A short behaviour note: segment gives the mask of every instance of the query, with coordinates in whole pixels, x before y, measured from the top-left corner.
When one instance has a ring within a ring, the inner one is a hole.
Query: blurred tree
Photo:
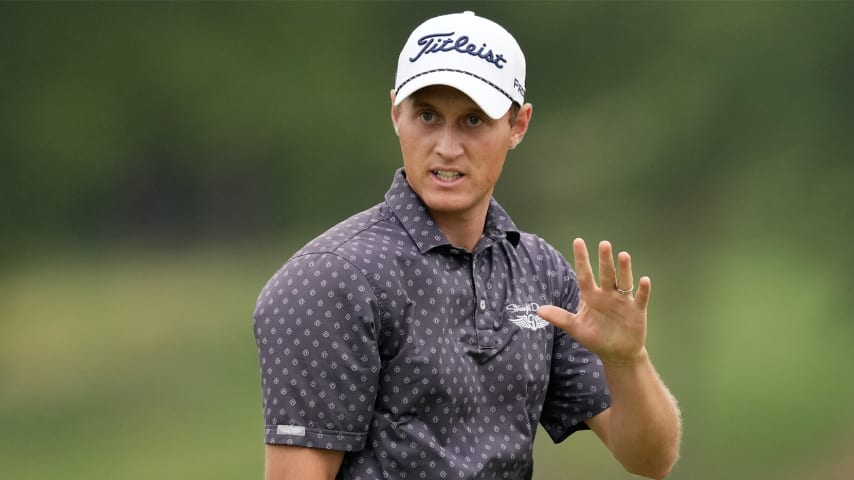
[[[571,237],[606,238],[638,250],[637,269],[655,278],[655,323],[649,331],[662,373],[683,403],[687,425],[684,458],[673,478],[797,478],[850,445],[852,426],[845,418],[854,386],[845,371],[854,350],[847,273],[854,261],[849,242],[854,225],[850,186],[854,180],[854,2],[478,2],[462,6],[458,2],[38,3],[0,3],[0,254],[0,268],[29,248],[45,262],[4,276],[0,308],[3,337],[15,349],[0,363],[21,385],[40,384],[32,391],[16,392],[23,400],[49,387],[58,389],[43,405],[74,416],[60,384],[40,381],[24,340],[45,337],[69,351],[161,349],[184,360],[186,344],[227,366],[226,357],[190,340],[213,321],[232,326],[275,262],[291,253],[286,247],[257,259],[244,254],[194,256],[147,254],[136,260],[53,262],[80,245],[116,245],[128,241],[185,244],[243,239],[253,246],[271,242],[293,248],[339,219],[379,201],[401,159],[389,121],[389,92],[401,43],[416,24],[433,15],[470,8],[509,27],[528,55],[527,92],[536,112],[525,142],[511,153],[496,195],[523,229],[535,230],[566,252]],[[104,332],[104,325],[120,330],[125,316],[137,326],[157,317],[156,331],[184,328],[179,347],[153,342],[129,348]],[[136,379],[138,362],[130,356],[117,363],[93,357],[77,361],[96,364],[140,390],[157,388]],[[94,418],[120,420],[124,392],[118,391],[107,409],[91,408],[73,419],[79,427]],[[18,419],[11,430],[33,439],[41,437],[42,411]],[[538,472],[565,472],[564,455],[538,457]],[[69,451],[60,464],[93,464],[86,449]],[[116,442],[98,432],[89,433],[137,458],[137,444]],[[238,287],[227,305],[198,310],[211,297],[223,298]],[[184,288],[211,278],[218,281],[184,299]],[[95,344],[65,341],[80,330],[98,339]],[[160,302],[181,306],[170,316],[156,309]],[[171,432],[176,429],[169,405],[161,413]],[[10,441],[16,448],[7,458],[24,454],[24,442]],[[156,378],[173,365],[163,364],[146,374]],[[159,453],[181,466],[172,448]],[[18,414],[0,412],[5,425]],[[206,388],[221,393],[215,379]],[[584,478],[614,478],[610,472]]]

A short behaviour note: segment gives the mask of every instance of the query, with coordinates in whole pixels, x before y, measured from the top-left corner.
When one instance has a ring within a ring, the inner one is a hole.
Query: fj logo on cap
[[[445,52],[456,52],[475,56],[484,60],[492,64],[497,68],[502,69],[507,61],[502,54],[497,54],[487,47],[484,42],[479,48],[475,43],[472,43],[467,35],[463,35],[453,38],[455,32],[448,33],[438,33],[426,35],[417,40],[417,44],[423,48],[413,57],[409,58],[409,62],[415,62],[423,55],[432,53]]]
[[[523,86],[519,81],[519,80],[514,78],[514,87],[520,95],[522,95],[524,98],[525,92],[524,84]]]

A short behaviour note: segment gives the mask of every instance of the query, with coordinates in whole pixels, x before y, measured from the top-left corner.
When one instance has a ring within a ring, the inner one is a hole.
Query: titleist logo
[[[455,32],[449,33],[440,33],[425,35],[418,40],[417,44],[423,48],[413,57],[409,58],[410,62],[415,62],[423,55],[432,53],[443,52],[455,52],[467,54],[480,58],[492,64],[501,70],[507,61],[502,54],[497,54],[487,47],[484,42],[479,48],[475,43],[472,43],[467,35],[463,35],[453,38]]]

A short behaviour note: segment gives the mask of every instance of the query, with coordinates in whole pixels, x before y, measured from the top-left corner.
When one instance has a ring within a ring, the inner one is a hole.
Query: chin
[[[425,204],[431,212],[442,214],[461,214],[473,209],[474,207],[470,202],[456,201],[452,199],[444,198],[440,195],[437,196],[441,198],[424,199]]]

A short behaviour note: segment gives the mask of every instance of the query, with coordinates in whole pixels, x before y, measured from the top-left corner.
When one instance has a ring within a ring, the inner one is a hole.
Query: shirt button
[[[450,248],[450,253],[455,255],[459,253],[459,250],[454,248],[452,248],[451,250]]]
[[[481,310],[486,310],[486,301],[483,299],[481,299],[479,305]]]

